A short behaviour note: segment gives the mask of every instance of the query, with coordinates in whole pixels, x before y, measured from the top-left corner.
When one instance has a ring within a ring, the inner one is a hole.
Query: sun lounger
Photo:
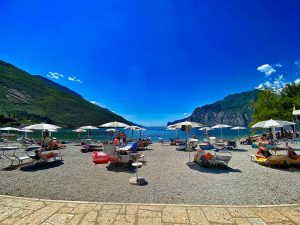
[[[108,144],[103,144],[103,152],[107,154],[112,156],[114,155],[116,150],[116,146],[114,144],[110,144],[106,143]]]
[[[135,142],[130,142],[125,146],[117,149],[115,145],[107,144],[103,146],[104,148],[104,150],[103,151],[109,155],[111,159],[110,163],[113,164],[127,164],[132,162],[133,160],[134,162],[134,157],[138,156],[138,159],[142,159],[142,162],[144,162],[144,155],[142,154],[138,154],[136,153],[137,147],[137,143]]]
[[[187,148],[186,144],[178,144],[180,145],[176,145],[176,150],[181,151],[185,150]]]
[[[263,156],[256,154],[255,157],[255,162],[256,162],[263,165],[270,166],[276,166],[280,167],[281,166],[288,167],[289,165],[288,160],[288,156],[284,155],[271,155],[271,156],[267,158]]]
[[[25,151],[28,157],[30,157],[33,161],[35,163],[47,163],[49,162],[62,160],[63,155],[62,152],[63,151],[56,152],[52,152],[45,154],[41,153],[41,155],[31,154],[30,153],[39,149],[33,147],[31,148],[27,148]]]
[[[254,162],[255,160],[255,154],[251,154],[247,155],[249,156],[251,161]]]
[[[15,154],[9,155],[11,154],[4,154],[4,155],[7,159],[11,161],[11,165],[9,166],[13,166],[14,162],[18,162],[18,166],[19,165],[23,163],[23,161],[30,159],[32,159],[28,156],[23,156],[19,157],[21,156],[16,156]]]
[[[197,148],[198,144],[197,146],[196,142],[192,141],[190,141],[187,146],[186,149],[188,151],[193,151]]]
[[[231,152],[227,150],[217,150],[209,151],[197,150],[195,161],[199,163],[201,165],[211,167],[227,166],[232,157]]]
[[[236,141],[234,141],[228,140],[226,145],[225,146],[226,149],[228,149],[232,150],[236,148],[237,148],[237,144]]]
[[[133,145],[126,145],[126,146],[119,148],[119,150],[124,151],[126,151],[131,150],[132,146]]]
[[[167,146],[171,145],[172,142],[161,142],[162,147],[163,146]],[[173,143],[173,145],[174,145],[174,144]]]
[[[97,150],[102,150],[103,146],[99,144],[93,144],[89,143],[85,145],[83,145],[82,153],[83,152],[87,152]]]
[[[18,148],[20,147],[12,146],[4,146],[0,148],[3,152],[3,156],[7,159],[11,161],[11,165],[9,166],[13,166],[13,165],[16,161],[18,164],[18,165],[22,163],[23,163],[23,161],[30,159],[30,157],[26,155],[27,156],[19,156],[16,154],[16,150],[20,149]]]
[[[27,155],[32,159],[33,159],[36,164],[41,163],[46,163],[56,161],[61,161],[63,156],[62,152],[61,151],[57,153],[51,152],[47,154],[43,154],[43,157],[38,157],[34,155]]]

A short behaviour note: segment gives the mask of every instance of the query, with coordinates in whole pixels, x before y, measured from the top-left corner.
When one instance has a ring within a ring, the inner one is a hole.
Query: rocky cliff
[[[252,90],[254,91],[242,92],[243,93],[229,95],[222,100],[216,102],[212,104],[205,105],[201,107],[197,107],[189,117],[187,118],[188,120],[201,123],[206,125],[211,126],[222,123],[227,124],[233,126],[247,126],[251,121],[251,116],[252,112],[250,108],[250,101],[256,101],[258,92],[258,90]],[[187,119],[182,119],[167,124],[171,124],[182,121]]]

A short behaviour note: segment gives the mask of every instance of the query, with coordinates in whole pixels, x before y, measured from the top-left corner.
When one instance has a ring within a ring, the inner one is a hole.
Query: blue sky
[[[192,112],[195,107],[214,102],[232,93],[251,90],[261,84],[279,87],[285,82],[293,81],[300,77],[300,1],[295,0],[283,1],[238,1],[196,0],[190,1],[168,0],[134,1],[115,0],[105,1],[28,1],[0,0],[1,13],[0,58],[19,67],[32,74],[43,75],[80,93],[85,99],[96,102],[134,122],[146,125],[165,125],[167,121],[183,118]]]

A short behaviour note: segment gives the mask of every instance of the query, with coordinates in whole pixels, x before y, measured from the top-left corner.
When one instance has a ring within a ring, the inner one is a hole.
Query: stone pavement
[[[103,225],[156,225],[160,224],[165,225],[171,225],[202,224],[206,225],[211,224],[253,224],[257,225],[270,224],[300,224],[300,205],[260,206],[207,206],[185,205],[149,204],[138,204],[82,202],[66,201],[44,200],[4,196],[0,195],[0,225],[7,225],[13,224],[18,225],[23,225],[27,224],[38,225]]]

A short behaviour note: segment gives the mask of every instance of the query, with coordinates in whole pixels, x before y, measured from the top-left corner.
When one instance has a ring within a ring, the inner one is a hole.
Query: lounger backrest
[[[209,143],[212,145],[216,144],[216,137],[209,137]]]
[[[116,148],[117,147],[113,144],[103,144],[103,152],[105,152],[105,153],[110,155],[114,155]]]
[[[134,154],[137,150],[137,143],[135,141],[132,145],[132,152],[134,152]]]

